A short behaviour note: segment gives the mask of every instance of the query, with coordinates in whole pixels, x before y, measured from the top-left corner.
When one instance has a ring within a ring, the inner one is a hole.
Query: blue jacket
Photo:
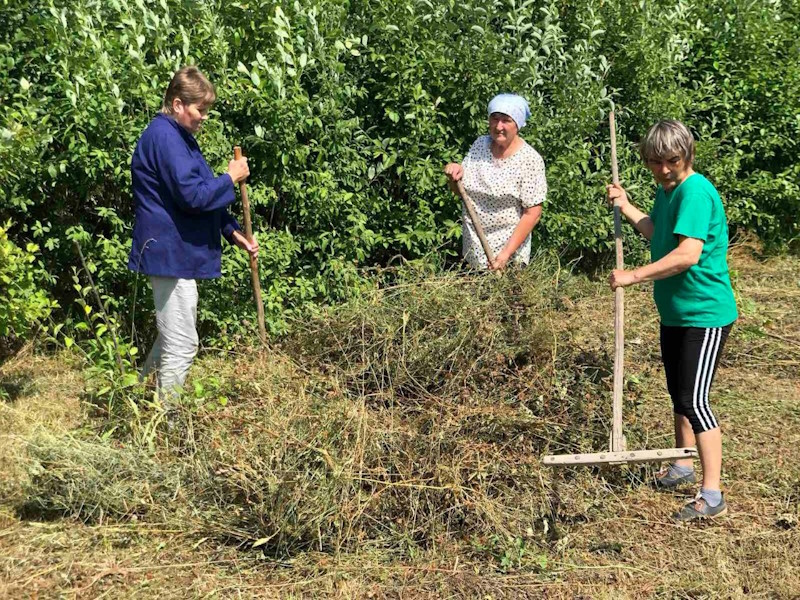
[[[140,137],[132,157],[131,168],[135,215],[132,246],[128,264],[129,269],[148,275],[192,279],[219,278],[221,263],[221,234],[231,243],[233,232],[241,228],[225,208],[236,200],[233,182],[228,173],[215,177],[205,160],[194,137],[169,116],[158,114]]]

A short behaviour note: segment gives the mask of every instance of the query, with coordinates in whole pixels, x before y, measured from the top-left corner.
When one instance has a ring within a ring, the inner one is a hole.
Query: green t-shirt
[[[654,297],[663,324],[669,326],[696,327],[721,327],[732,323],[738,316],[727,265],[728,233],[726,218],[720,197],[714,186],[702,175],[693,173],[670,192],[665,192],[662,186],[658,186],[655,202],[650,217],[655,227],[651,242],[651,260],[656,262],[677,247],[680,235],[701,240],[704,244],[698,263],[682,273],[654,282]]]

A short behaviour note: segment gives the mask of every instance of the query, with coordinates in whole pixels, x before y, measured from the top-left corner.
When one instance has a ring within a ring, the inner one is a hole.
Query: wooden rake
[[[478,215],[473,202],[466,191],[462,180],[456,181],[456,188],[464,206],[471,220],[482,247],[486,255],[489,268],[494,262],[495,258],[484,232],[481,221]]]
[[[553,466],[566,466],[571,465],[584,466],[606,464],[621,464],[647,462],[658,462],[677,459],[693,458],[697,456],[696,448],[678,448],[632,451],[627,451],[622,419],[623,397],[624,331],[624,289],[618,286],[615,290],[615,317],[614,321],[615,339],[615,349],[613,379],[613,397],[612,426],[608,452],[585,454],[548,455],[543,458],[544,465]],[[616,269],[624,269],[621,227],[621,208],[616,200],[613,208],[614,216],[616,262]],[[619,184],[616,142],[615,115],[612,110],[609,115],[611,146],[612,175],[614,184]]]
[[[254,299],[256,303],[258,324],[259,328],[259,336],[262,344],[266,344],[267,340],[265,325],[265,320],[262,296],[261,291],[257,260],[255,257],[250,256],[249,258],[251,273],[251,277]],[[242,203],[245,229],[245,236],[249,242],[253,242],[253,235],[250,208],[246,184],[244,181],[240,181],[239,186]],[[234,146],[234,159],[238,160],[242,158],[242,149],[238,146]]]

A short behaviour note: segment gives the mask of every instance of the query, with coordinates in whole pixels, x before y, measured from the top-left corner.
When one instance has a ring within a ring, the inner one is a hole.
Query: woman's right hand
[[[618,184],[609,184],[606,186],[607,192],[607,199],[609,206],[613,207],[615,204],[615,200],[621,209],[629,202],[625,189]]]
[[[450,163],[446,165],[444,170],[450,182],[455,182],[460,180],[463,176],[463,168],[461,164],[457,163]]]
[[[243,157],[237,160],[235,159],[229,162],[228,168],[227,172],[231,178],[234,184],[244,181],[249,175],[250,173],[247,161],[247,157]]]

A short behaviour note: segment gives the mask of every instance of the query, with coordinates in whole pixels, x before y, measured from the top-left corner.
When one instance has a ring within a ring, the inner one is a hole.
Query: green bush
[[[486,131],[485,103],[498,91],[518,91],[529,98],[533,115],[523,134],[546,159],[550,192],[535,242],[571,256],[605,257],[611,248],[611,220],[601,195],[610,170],[606,113],[614,105],[618,111],[621,177],[644,208],[652,195],[652,180],[636,158],[635,143],[654,119],[669,116],[685,120],[699,138],[698,167],[720,187],[733,229],[751,229],[776,250],[798,238],[800,210],[798,144],[800,130],[799,1],[679,0],[631,3],[618,0],[465,0],[402,0],[382,3],[359,0],[256,1],[227,3],[34,0],[0,6],[0,211],[19,223],[13,242],[32,239],[43,247],[45,264],[59,282],[69,278],[74,261],[67,239],[79,239],[98,267],[97,282],[121,314],[148,315],[149,294],[136,294],[138,307],[131,307],[137,280],[125,268],[132,222],[129,163],[136,139],[157,110],[169,77],[180,64],[197,63],[217,85],[219,101],[199,141],[211,165],[221,171],[237,143],[250,155],[253,222],[263,248],[260,265],[268,323],[273,332],[284,330],[287,317],[314,304],[336,302],[359,291],[364,267],[386,264],[398,255],[418,259],[438,250],[457,255],[460,205],[445,187],[442,164],[462,157],[475,137]],[[201,329],[229,342],[252,330],[253,312],[245,257],[233,251],[224,253],[222,279],[202,287]],[[637,256],[644,246],[629,234],[629,252]]]
[[[50,313],[57,305],[42,285],[50,282],[37,259],[38,245],[28,242],[23,249],[15,245],[9,238],[8,232],[11,227],[10,221],[0,226],[0,342],[4,338],[24,338],[35,324],[48,317]]]

